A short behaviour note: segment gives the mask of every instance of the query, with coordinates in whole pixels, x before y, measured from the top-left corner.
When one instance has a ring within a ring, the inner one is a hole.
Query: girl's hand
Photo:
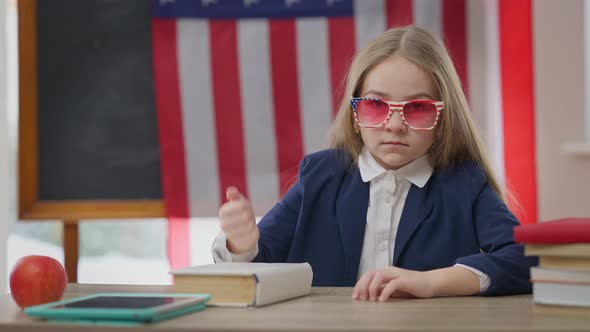
[[[395,267],[388,267],[378,270],[370,271],[364,274],[355,285],[352,295],[352,299],[369,300],[374,301],[378,300],[382,302],[391,297],[408,297],[429,298],[434,296],[434,288],[433,281],[428,272],[424,272],[408,270]]]
[[[238,254],[250,251],[255,250],[256,245],[259,238],[259,231],[257,226],[253,209],[249,201],[234,187],[229,187],[226,191],[226,197],[228,201],[220,207],[219,212],[220,227],[227,237],[227,248],[233,253]]]

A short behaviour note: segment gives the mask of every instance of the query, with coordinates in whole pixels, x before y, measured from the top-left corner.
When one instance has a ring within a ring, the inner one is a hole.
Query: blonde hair
[[[476,127],[471,117],[469,108],[462,87],[460,79],[446,48],[441,41],[426,30],[415,26],[390,29],[371,41],[355,58],[349,69],[342,101],[329,133],[329,147],[345,151],[352,165],[356,165],[363,145],[361,137],[355,132],[353,115],[349,101],[349,97],[359,97],[366,74],[378,64],[395,54],[403,57],[418,66],[432,77],[436,87],[439,99],[445,103],[439,123],[435,129],[434,142],[427,154],[435,170],[444,168],[460,162],[469,160],[474,161],[480,166],[493,190],[504,200],[504,196],[500,187],[494,176]]]

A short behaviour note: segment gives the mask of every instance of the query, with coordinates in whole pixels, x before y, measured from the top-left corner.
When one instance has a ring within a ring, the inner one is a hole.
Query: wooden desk
[[[314,288],[312,295],[260,308],[232,308],[210,307],[204,311],[136,329],[159,331],[343,331],[512,331],[590,331],[590,319],[535,315],[532,311],[531,296],[519,296],[488,298],[474,297],[402,300],[395,300],[385,303],[351,301],[351,288]],[[60,325],[46,323],[29,318],[18,308],[9,295],[5,295],[0,298],[0,331],[6,332],[15,331],[23,332],[30,331],[74,331],[81,330],[80,325]],[[170,286],[138,286],[69,284],[65,296],[70,297],[99,292],[170,292]],[[100,331],[129,331],[129,328],[96,326],[84,326],[83,332]]]

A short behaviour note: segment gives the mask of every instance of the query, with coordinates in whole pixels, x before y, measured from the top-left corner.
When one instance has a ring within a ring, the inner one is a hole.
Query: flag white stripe
[[[246,167],[247,182],[249,191],[248,195],[253,204],[257,215],[265,214],[274,204],[279,194],[279,190],[276,151],[276,142],[274,122],[272,89],[271,78],[268,21],[264,19],[238,20],[237,31],[240,83],[243,120],[244,124]]]
[[[356,43],[356,49],[362,49],[367,43],[367,42],[376,37],[386,29],[385,4],[384,0],[375,0],[371,1],[355,1],[354,3]]]
[[[503,122],[502,95],[502,83],[500,63],[500,54],[498,0],[490,0],[485,2],[486,8],[485,12],[487,16],[486,21],[486,35],[485,39],[487,44],[485,48],[489,57],[488,75],[483,77],[489,77],[490,81],[488,92],[488,102],[489,108],[488,117],[489,127],[487,140],[490,145],[489,149],[491,157],[491,163],[501,185],[505,183],[504,137]]]
[[[332,120],[332,113],[331,86],[329,74],[329,59],[327,19],[323,18],[307,18],[296,20],[297,56],[301,115],[304,153],[307,154],[321,149],[327,141],[327,133]]]
[[[442,24],[443,20],[442,15],[442,0],[414,0],[413,5],[414,24],[420,26],[429,30],[440,37],[443,37],[443,28]]]
[[[469,100],[470,106],[474,120],[478,126],[483,139],[487,138],[487,123],[486,125],[487,109],[486,86],[490,83],[486,81],[487,68],[486,59],[487,54],[485,48],[486,44],[484,39],[485,35],[485,7],[483,1],[468,1],[466,5],[467,15],[466,30],[467,44],[467,60],[468,74],[467,83],[469,94]]]
[[[472,1],[467,2],[468,29],[468,66],[471,100],[476,118],[481,129],[483,139],[487,149],[492,168],[500,185],[505,185],[504,143],[502,103],[499,40],[498,5],[497,0],[489,0],[484,2]]]
[[[177,23],[177,40],[182,117],[188,188],[189,215],[217,215],[219,204],[219,177],[216,146],[215,124],[212,100],[212,92],[210,66],[209,39],[208,20],[201,20],[179,19]]]

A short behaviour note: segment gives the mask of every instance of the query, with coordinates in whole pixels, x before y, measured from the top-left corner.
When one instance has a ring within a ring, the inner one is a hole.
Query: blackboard
[[[27,0],[19,4],[20,114],[20,135],[19,160],[21,200],[20,209],[22,218],[57,218],[64,219],[157,216],[163,215],[160,162],[151,55],[151,1],[137,0],[62,0],[40,1]]]

